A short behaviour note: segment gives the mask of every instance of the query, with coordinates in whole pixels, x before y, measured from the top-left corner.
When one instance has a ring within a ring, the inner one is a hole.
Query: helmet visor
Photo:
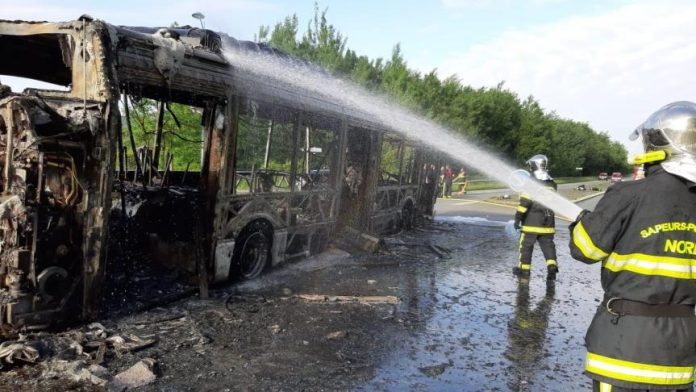
[[[696,155],[696,104],[690,102],[682,101],[672,103],[665,106],[653,114],[628,137],[632,140],[637,139],[638,134],[642,134],[643,140],[646,150],[659,149],[670,147],[674,151],[678,151]]]
[[[537,154],[528,160],[527,163],[533,171],[540,170],[546,171],[547,169],[548,163],[548,159],[545,155],[539,154]]]

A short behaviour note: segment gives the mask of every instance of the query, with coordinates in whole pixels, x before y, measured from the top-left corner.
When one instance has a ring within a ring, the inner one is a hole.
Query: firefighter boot
[[[558,267],[555,265],[549,265],[547,268],[547,280],[555,280],[556,278],[556,276],[559,271]]]
[[[529,277],[530,275],[530,271],[531,270],[518,267],[513,267],[512,271],[513,273],[513,275],[523,278],[524,277]]]

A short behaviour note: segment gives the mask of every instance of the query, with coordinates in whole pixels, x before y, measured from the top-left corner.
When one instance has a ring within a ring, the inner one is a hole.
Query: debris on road
[[[285,297],[285,299],[290,298],[297,298],[312,302],[328,303],[331,302],[350,302],[364,304],[397,304],[400,302],[398,297],[394,296],[358,296],[336,295],[338,296],[330,295],[308,294],[299,294],[291,297]]]
[[[108,390],[111,392],[119,392],[131,388],[135,388],[150,384],[158,378],[153,371],[157,361],[151,358],[145,358],[126,370],[116,375],[108,385]]]
[[[443,247],[430,243],[426,245],[428,246],[427,247],[440,258],[442,259],[446,259],[451,258],[449,254],[451,251]]]
[[[453,366],[453,361],[449,360],[448,362],[430,366],[420,367],[418,370],[430,377],[436,377],[444,373],[446,369]]]
[[[23,342],[17,342],[7,341],[0,344],[0,370],[2,367],[2,363],[13,364],[17,361],[32,363],[35,363],[39,357],[39,353],[37,349]]]
[[[281,332],[282,330],[282,329],[279,324],[275,324],[271,326],[270,325],[269,329],[273,334],[277,334]]]
[[[77,360],[71,361],[53,358],[41,364],[44,370],[40,378],[49,379],[67,379],[76,383],[87,383],[102,387],[106,386],[109,374],[107,369],[99,365],[87,365],[84,360]]]
[[[12,343],[22,343],[39,350],[35,365],[6,365],[0,372],[0,385],[10,390],[123,390],[128,387],[117,381],[139,370],[140,378],[128,377],[129,383],[150,382],[137,390],[220,390],[221,385],[236,390],[445,390],[456,384],[460,390],[552,390],[545,387],[547,379],[570,390],[588,389],[580,359],[584,351],[582,335],[586,327],[586,317],[596,309],[600,298],[573,294],[577,292],[600,292],[598,281],[575,265],[566,264],[567,274],[558,281],[559,294],[550,313],[529,320],[547,331],[544,335],[521,330],[525,339],[515,339],[511,321],[525,314],[515,297],[520,295],[520,283],[509,275],[509,267],[517,255],[516,245],[501,235],[500,227],[439,223],[385,238],[390,253],[377,256],[360,252],[351,257],[333,254],[286,266],[255,280],[232,286],[211,288],[211,300],[185,299],[143,312],[135,312],[57,333],[15,333]],[[534,311],[544,294],[544,262],[534,262],[529,311]],[[138,365],[142,358],[156,358],[157,364],[145,363]],[[434,249],[451,258],[445,264]],[[568,233],[561,232],[558,241],[568,240]],[[569,256],[559,248],[559,258]]]
[[[336,331],[328,334],[326,337],[327,340],[336,340],[340,339],[345,338],[347,334],[346,331],[341,331],[343,330],[339,331]]]
[[[370,253],[376,253],[381,249],[384,244],[381,238],[365,233],[350,227],[345,227],[338,240],[337,241],[337,246],[347,251],[360,250]]]
[[[135,335],[129,334],[124,337],[115,335],[105,340],[112,346],[118,356],[119,355],[131,351],[136,351],[153,345],[157,341],[154,339],[142,339]]]

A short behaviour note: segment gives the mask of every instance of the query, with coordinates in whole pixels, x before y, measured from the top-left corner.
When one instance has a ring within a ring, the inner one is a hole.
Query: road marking
[[[497,203],[481,200],[472,200],[465,202],[456,203],[453,205],[461,205],[479,203],[487,204],[495,206],[515,209],[518,207],[515,205],[511,205],[499,203]],[[560,220],[569,222],[573,222],[573,220],[560,216],[557,215],[555,218]]]

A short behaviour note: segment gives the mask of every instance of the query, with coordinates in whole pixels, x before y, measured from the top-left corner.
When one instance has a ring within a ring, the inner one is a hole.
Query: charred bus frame
[[[18,95],[4,86],[0,92],[0,163],[2,167],[0,278],[0,324],[40,327],[80,315],[88,319],[97,315],[110,235],[110,211],[115,210],[128,219],[136,219],[139,210],[149,211],[144,217],[158,224],[146,225],[152,252],[172,262],[172,248],[179,244],[178,257],[205,282],[225,281],[234,273],[253,279],[267,266],[320,250],[344,222],[376,234],[402,226],[411,227],[415,216],[433,208],[434,192],[425,191],[422,167],[437,156],[363,119],[350,117],[335,103],[235,69],[220,55],[221,37],[211,31],[193,28],[157,29],[120,27],[83,17],[76,21],[63,23],[0,21],[0,75],[24,77],[67,87],[64,91],[29,89]],[[135,154],[136,167],[131,172],[125,167],[130,115],[121,97],[143,98],[189,105],[202,112],[202,151],[199,174],[172,171],[169,157],[160,171],[158,160]],[[240,136],[255,132],[243,119],[265,124],[263,162],[253,153],[250,167],[240,167]],[[283,124],[285,156],[275,162],[282,168],[271,168],[274,124]],[[186,200],[184,204],[173,202],[155,212],[147,206],[155,194],[160,199]],[[232,43],[248,50],[276,52],[265,46],[230,39]],[[325,144],[321,148],[313,146],[313,137]],[[140,194],[137,204],[126,195]],[[390,162],[382,160],[388,145]],[[177,231],[165,235],[160,230]]]

